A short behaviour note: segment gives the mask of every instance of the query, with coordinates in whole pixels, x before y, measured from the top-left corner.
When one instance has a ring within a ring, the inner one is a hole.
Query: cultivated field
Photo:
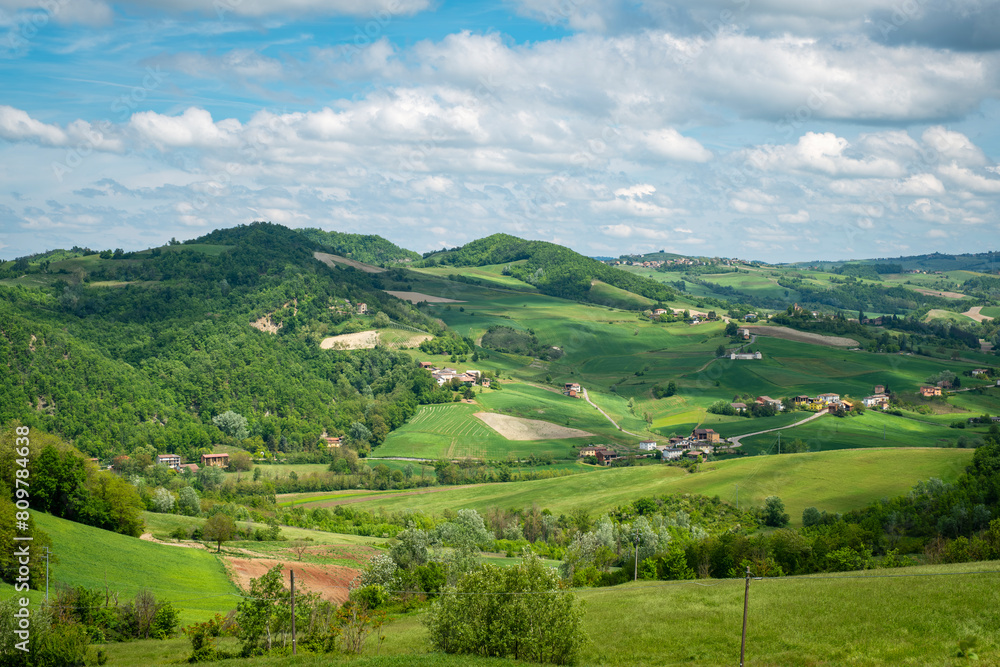
[[[412,509],[438,515],[446,509],[471,508],[484,511],[492,507],[530,507],[534,504],[558,514],[584,506],[594,516],[640,497],[670,493],[691,493],[714,496],[735,504],[738,484],[740,504],[761,505],[767,495],[780,495],[794,524],[800,523],[802,510],[811,506],[833,512],[842,512],[862,507],[873,500],[905,493],[918,481],[934,477],[953,482],[972,458],[972,449],[875,449],[748,457],[704,464],[699,472],[691,474],[682,468],[660,464],[645,467],[601,469],[591,473],[555,479],[470,486],[417,495],[386,494],[358,503],[357,507],[372,510],[379,508],[396,511]],[[297,497],[297,502],[309,497],[304,494]]]
[[[332,268],[339,264],[354,268],[367,273],[383,273],[385,269],[340,256],[332,254],[320,252],[314,252],[312,256]]]
[[[859,344],[857,340],[850,338],[824,335],[796,330],[785,327],[775,326],[743,325],[753,334],[778,338],[799,342],[836,347],[857,347]]]
[[[526,419],[493,413],[478,412],[473,415],[485,423],[506,439],[517,441],[534,441],[538,440],[576,438],[592,437],[593,434],[577,429],[569,428],[543,421]]]

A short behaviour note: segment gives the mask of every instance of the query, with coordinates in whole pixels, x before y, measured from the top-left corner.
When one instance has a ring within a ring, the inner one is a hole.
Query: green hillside
[[[420,495],[404,494],[383,495],[361,502],[355,497],[350,498],[353,508],[396,510],[413,509],[437,515],[447,509],[470,508],[483,512],[492,507],[521,508],[535,504],[558,514],[584,506],[593,516],[640,497],[672,493],[686,493],[714,496],[735,504],[738,484],[740,502],[759,506],[768,495],[780,495],[793,521],[799,524],[803,508],[814,506],[830,512],[843,512],[862,507],[873,500],[906,493],[916,482],[934,477],[950,482],[955,480],[972,458],[972,450],[952,449],[873,449],[745,458],[706,464],[696,473],[688,473],[678,467],[659,465],[635,468],[614,468],[563,478],[512,483],[500,483],[444,490]],[[303,501],[308,495],[296,496],[296,505],[309,506]],[[338,500],[325,498],[318,503],[334,504]]]
[[[211,552],[196,549],[167,546],[132,538],[39,513],[33,513],[35,524],[51,537],[54,558],[50,568],[50,597],[54,588],[61,586],[81,586],[120,593],[122,599],[131,598],[142,588],[150,589],[159,600],[166,600],[179,610],[182,625],[204,620],[216,612],[224,614],[238,602],[238,590],[228,577],[219,558]],[[14,590],[8,584],[0,584],[2,591]],[[35,599],[44,599],[44,591],[35,594]]]
[[[377,235],[367,235],[328,231],[312,228],[298,229],[298,233],[321,246],[326,251],[361,262],[380,266],[398,262],[420,260],[418,253],[402,248]]]

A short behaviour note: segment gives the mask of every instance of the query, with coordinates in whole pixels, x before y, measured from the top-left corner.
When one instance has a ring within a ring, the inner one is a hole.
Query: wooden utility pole
[[[748,604],[750,580],[750,568],[748,564],[746,571],[746,575],[745,594],[743,619],[742,636],[740,656],[740,667],[744,667],[745,648],[748,610]]]
[[[634,581],[637,581],[637,566],[638,558],[637,560],[638,550],[638,541],[636,541],[635,548],[635,560],[634,577]]]
[[[296,639],[295,616],[295,581],[294,570],[290,570],[291,594],[291,623],[292,645],[292,654],[296,655]]]

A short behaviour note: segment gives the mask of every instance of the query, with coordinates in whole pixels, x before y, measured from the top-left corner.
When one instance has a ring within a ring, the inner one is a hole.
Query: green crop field
[[[590,293],[594,299],[606,304],[618,307],[633,309],[638,309],[647,308],[657,303],[653,300],[642,296],[608,284],[598,280],[593,280],[591,284]]]
[[[123,599],[133,597],[140,588],[148,588],[160,599],[169,601],[179,610],[182,624],[203,620],[215,613],[224,613],[236,606],[238,590],[228,577],[219,559],[209,551],[160,545],[38,513],[33,513],[36,524],[49,535],[53,542],[52,551],[56,558],[51,567],[51,588],[59,586],[82,586],[104,590],[106,582],[110,590],[119,592]],[[4,585],[3,590],[13,590]]]
[[[466,404],[444,404],[424,407],[404,426],[392,432],[374,452],[376,457],[453,458],[474,458],[494,460],[503,460],[510,456],[525,457],[531,454],[548,455],[557,458],[575,457],[574,445],[587,444],[580,439],[560,440],[547,439],[526,441],[508,440],[473,415],[484,410],[481,406]],[[506,392],[494,392],[499,395]]]
[[[980,313],[989,317],[996,318],[1000,318],[1000,306],[989,306],[981,309]]]
[[[803,667],[815,665],[845,666],[918,665],[925,667],[1000,664],[1000,578],[998,561],[753,580],[749,590],[745,653],[747,665]],[[615,587],[577,590],[583,605],[583,629],[588,637],[578,661],[579,666],[646,667],[669,665],[729,666],[739,663],[745,586],[743,578],[681,582],[637,582]],[[336,665],[356,667],[515,667],[523,662],[432,653],[421,611],[392,617],[382,630],[386,638],[377,653],[371,647],[365,656],[312,655],[227,660],[234,667],[278,667]],[[180,638],[164,641],[147,640],[106,646],[109,667],[140,665],[179,664],[190,654],[190,642]],[[979,663],[957,657],[960,640],[974,639]],[[233,640],[222,640],[221,645],[233,649]]]
[[[812,451],[821,451],[870,447],[900,447],[951,446],[963,432],[943,426],[885,414],[874,411],[867,411],[863,415],[843,418],[825,417],[801,426],[787,429],[780,432],[782,440],[802,439]],[[774,446],[777,436],[776,432],[748,437],[741,441],[749,453],[769,450]]]
[[[529,507],[534,504],[560,514],[582,506],[595,515],[640,497],[670,493],[692,493],[714,496],[735,504],[737,484],[741,504],[761,505],[767,495],[780,495],[794,523],[800,522],[802,510],[811,505],[834,513],[859,508],[876,499],[905,493],[918,481],[934,477],[953,482],[971,460],[972,450],[956,449],[912,449],[908,448],[837,451],[775,456],[755,456],[703,464],[700,472],[688,473],[679,467],[664,465],[608,469],[562,478],[524,482],[479,485],[422,493],[386,494],[352,505],[359,508],[398,511],[414,509],[437,515],[446,509],[471,508],[482,512],[492,507],[513,508]],[[295,502],[308,506],[309,494],[299,494]],[[316,494],[317,499],[331,494]]]

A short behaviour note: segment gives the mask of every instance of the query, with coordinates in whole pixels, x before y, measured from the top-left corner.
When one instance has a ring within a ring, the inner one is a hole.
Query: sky
[[[419,252],[457,246],[496,232],[561,243],[591,257],[658,251],[782,262],[1000,250],[1000,0],[510,0],[493,2],[425,0],[0,0],[0,259],[68,247],[142,249],[257,220],[380,236]]]

